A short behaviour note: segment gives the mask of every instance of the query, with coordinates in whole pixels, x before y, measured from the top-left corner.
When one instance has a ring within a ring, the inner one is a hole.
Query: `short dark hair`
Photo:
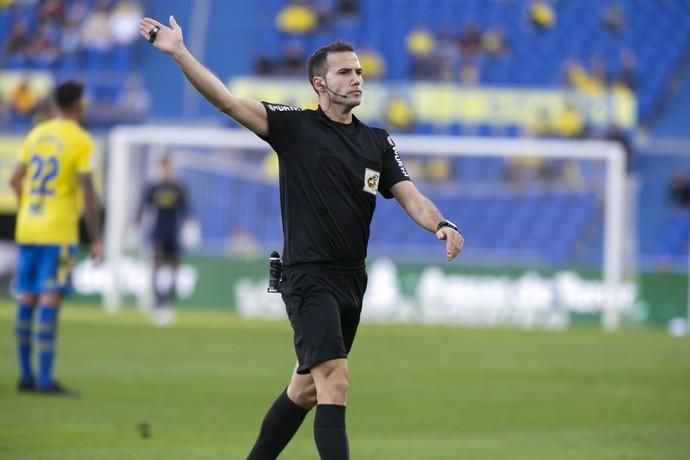
[[[59,109],[64,110],[70,110],[75,104],[81,100],[84,92],[84,87],[82,83],[71,80],[61,84],[56,88],[54,98]]]
[[[326,70],[327,58],[328,54],[334,52],[354,52],[354,47],[348,43],[340,40],[339,40],[317,49],[311,56],[308,61],[307,68],[309,81],[313,86],[313,77],[317,75],[324,75]]]

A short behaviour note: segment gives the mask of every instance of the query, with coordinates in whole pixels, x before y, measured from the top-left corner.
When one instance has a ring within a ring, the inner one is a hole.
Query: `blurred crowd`
[[[6,68],[25,68],[44,69],[87,68],[91,70],[98,70],[98,59],[113,59],[112,67],[117,69],[120,65],[123,71],[129,69],[130,47],[138,37],[138,22],[142,14],[142,7],[134,0],[99,0],[92,2],[85,0],[76,0],[69,2],[62,0],[15,0],[5,6],[13,17],[8,35],[4,41],[2,49],[2,66]]]
[[[0,122],[11,123],[19,128],[48,116],[49,105],[43,98],[45,91],[33,85],[32,73],[46,73],[56,80],[79,78],[86,82],[90,101],[90,122],[107,124],[120,121],[135,121],[143,119],[148,111],[149,97],[136,72],[134,43],[138,37],[138,22],[144,12],[137,0],[4,0],[0,5],[0,15],[9,20],[0,51],[0,69],[25,74],[13,85],[0,93]]]
[[[511,55],[511,41],[501,22],[482,27],[478,24],[470,21],[463,24],[460,31],[449,23],[442,25],[436,33],[425,26],[418,25],[411,28],[405,38],[405,47],[411,62],[407,78],[411,79],[451,81],[467,84],[489,83],[482,78],[480,64],[495,62]],[[276,13],[275,28],[284,34],[285,44],[280,55],[274,56],[263,54],[256,57],[255,74],[262,75],[302,76],[310,50],[304,44],[303,38],[333,29],[336,23],[347,21],[358,21],[360,6],[358,0],[286,0],[285,5]],[[629,49],[620,49],[620,62],[609,69],[606,60],[597,55],[592,55],[589,63],[585,65],[574,57],[565,58],[562,83],[587,92],[597,92],[610,86],[620,89],[634,90],[638,79],[635,53]],[[537,31],[544,31],[557,26],[557,13],[547,0],[532,0],[527,7],[527,19]],[[386,58],[365,43],[356,43],[366,78],[386,77]],[[600,25],[612,35],[622,34],[627,26],[624,7],[614,1],[602,8]]]

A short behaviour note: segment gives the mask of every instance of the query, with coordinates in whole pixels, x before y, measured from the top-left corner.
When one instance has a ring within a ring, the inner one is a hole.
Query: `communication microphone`
[[[341,94],[336,92],[332,90],[325,84],[324,83],[324,88],[332,94],[340,97],[347,98],[348,98],[348,95],[346,94]]]

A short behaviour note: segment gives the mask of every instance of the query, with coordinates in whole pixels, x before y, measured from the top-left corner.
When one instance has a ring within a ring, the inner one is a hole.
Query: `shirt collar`
[[[340,126],[348,128],[349,127],[357,127],[361,124],[359,120],[353,112],[352,117],[352,123],[348,124],[335,121],[329,118],[323,111],[320,105],[319,105],[316,110],[320,117],[324,118],[328,122]]]

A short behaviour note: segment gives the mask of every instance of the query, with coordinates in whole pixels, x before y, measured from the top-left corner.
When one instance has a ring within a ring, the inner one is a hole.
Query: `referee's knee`
[[[310,409],[316,405],[317,401],[317,396],[316,387],[313,382],[310,384],[305,386],[291,385],[288,388],[288,397],[296,404],[306,409]]]
[[[318,378],[315,376],[318,404],[332,404],[345,405],[346,403],[349,384],[349,377],[347,367],[336,366],[329,369]]]

